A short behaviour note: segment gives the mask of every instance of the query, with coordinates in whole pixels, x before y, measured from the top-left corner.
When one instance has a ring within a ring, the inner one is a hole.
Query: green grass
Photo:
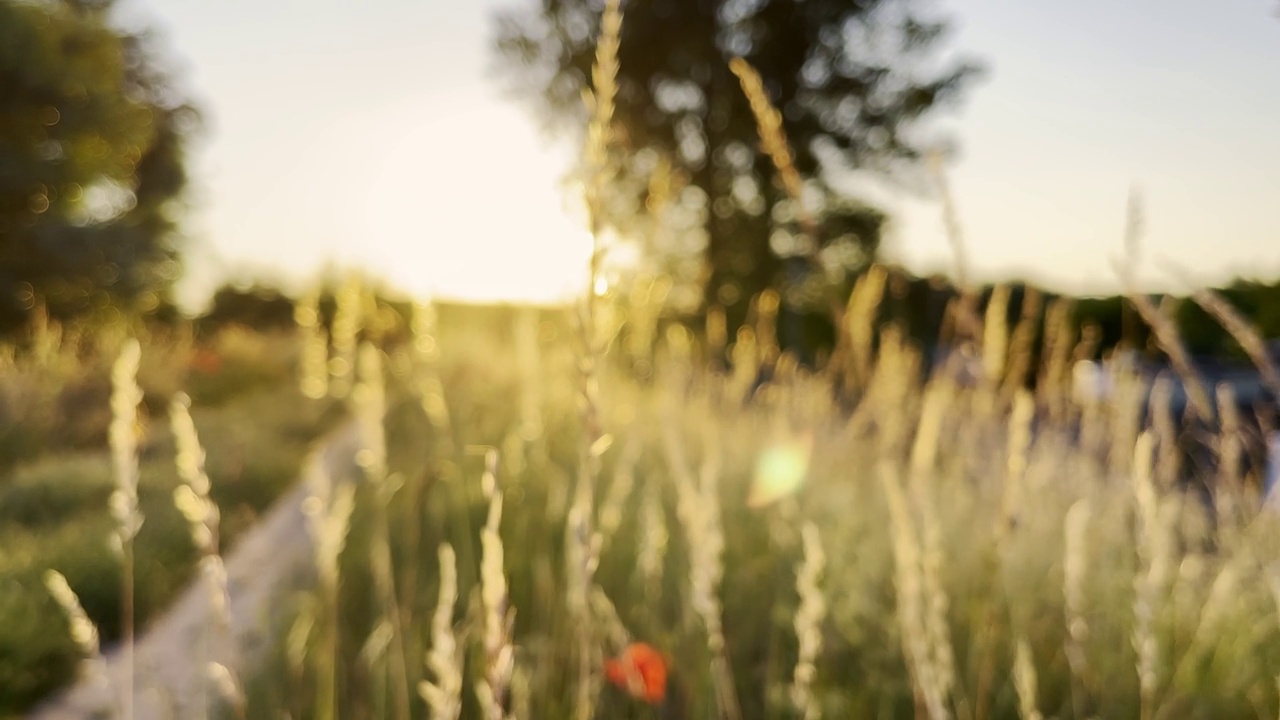
[[[109,362],[96,357],[51,367],[26,367],[24,378],[37,378],[48,388],[47,401],[35,407],[60,424],[47,425],[0,478],[0,618],[0,717],[19,712],[74,676],[76,651],[66,634],[66,623],[44,588],[41,575],[50,568],[63,572],[108,643],[119,637],[121,624],[121,564],[108,546],[113,527],[106,505],[114,484],[105,438],[109,416]],[[165,407],[170,395],[183,385],[191,392],[195,424],[208,454],[207,468],[223,518],[222,535],[227,548],[295,481],[308,448],[342,414],[331,403],[306,400],[297,391],[289,336],[213,337],[205,347],[220,356],[220,367],[193,371],[185,365],[185,354],[167,337],[153,337],[144,347],[142,382],[147,395],[139,497],[145,521],[137,540],[136,612],[140,627],[169,604],[192,577],[196,558],[187,525],[171,501],[177,479]],[[11,438],[24,423],[19,421],[6,427]]]
[[[1056,421],[1044,405],[1021,472],[1009,439],[1013,401],[996,384],[959,387],[941,377],[926,385],[913,378],[910,351],[881,353],[881,369],[849,414],[833,401],[835,392],[825,378],[795,371],[748,395],[753,372],[726,377],[659,350],[657,379],[638,382],[619,370],[607,369],[600,394],[603,429],[613,439],[594,487],[596,527],[611,509],[620,521],[603,542],[594,584],[609,598],[630,638],[653,644],[672,658],[669,707],[653,708],[602,682],[600,661],[620,650],[608,615],[577,616],[567,606],[566,521],[579,466],[579,384],[572,341],[545,335],[535,359],[500,334],[475,337],[447,324],[440,329],[441,367],[453,425],[434,429],[395,377],[387,426],[391,467],[405,482],[389,505],[405,656],[412,683],[430,678],[423,665],[439,583],[435,548],[447,541],[457,550],[460,593],[455,630],[467,644],[463,717],[479,716],[472,688],[484,674],[479,598],[480,532],[488,505],[480,489],[481,447],[499,447],[507,580],[514,617],[515,668],[522,688],[512,702],[528,702],[535,717],[573,717],[579,684],[580,630],[587,631],[593,718],[717,717],[720,709],[706,625],[695,609],[692,585],[697,543],[681,513],[681,474],[707,469],[710,492],[690,504],[717,512],[724,536],[723,579],[717,590],[736,702],[745,718],[801,717],[787,699],[798,650],[795,627],[801,524],[817,527],[828,562],[819,583],[829,611],[821,623],[814,693],[825,718],[925,718],[921,664],[948,652],[954,657],[953,681],[942,703],[957,718],[1022,718],[1014,673],[1015,646],[1027,642],[1036,676],[1035,705],[1045,718],[1239,718],[1275,716],[1280,652],[1277,601],[1267,583],[1280,529],[1246,486],[1235,494],[1242,514],[1217,517],[1197,498],[1159,484],[1157,541],[1144,539],[1132,454],[1136,437],[1126,435],[1121,402],[1094,416],[1073,405]],[[273,664],[249,680],[251,718],[310,717],[316,698],[315,667],[338,663],[337,717],[396,717],[391,655],[361,653],[384,616],[370,569],[375,493],[362,492],[343,557],[336,658],[313,632],[301,665],[291,665],[281,644]],[[1082,665],[1072,669],[1064,592],[1065,516],[1081,500],[1090,507],[1082,548]],[[1136,584],[1161,562],[1167,571],[1152,593],[1155,691],[1144,699],[1138,680]],[[785,467],[777,451],[804,462],[803,483],[764,508],[749,504],[763,468]],[[657,577],[644,577],[642,559],[655,536],[644,520],[651,508],[669,537]],[[1121,455],[1113,467],[1102,448],[1083,448],[1070,438],[1081,421]],[[531,397],[542,431],[530,437],[521,407]],[[924,625],[925,657],[908,652],[914,627]],[[904,609],[913,583],[923,583],[920,612]],[[890,500],[896,486],[906,499],[906,516],[894,517]],[[630,494],[613,493],[621,473],[635,476]],[[413,718],[429,716],[417,695],[410,698]],[[392,367],[406,367],[402,349],[391,351]],[[944,402],[926,410],[928,394],[939,393]],[[1229,498],[1227,480],[1207,479]],[[520,377],[537,359],[538,375]]]
[[[922,382],[915,352],[885,336],[872,378],[838,392],[827,373],[809,373],[782,359],[770,384],[755,387],[760,351],[743,338],[736,371],[717,373],[673,330],[651,350],[652,373],[635,378],[610,344],[599,378],[600,470],[592,479],[591,527],[601,534],[590,591],[608,601],[574,609],[572,512],[585,440],[579,360],[572,323],[564,313],[441,308],[437,359],[416,355],[410,342],[389,341],[385,351],[387,461],[392,492],[361,485],[342,554],[335,608],[322,593],[300,592],[282,602],[288,619],[265,664],[244,678],[250,718],[324,717],[415,718],[431,716],[415,688],[433,678],[424,665],[440,583],[437,548],[447,541],[457,554],[459,594],[452,621],[463,651],[462,717],[480,717],[475,686],[486,677],[481,532],[491,505],[481,484],[484,452],[496,448],[514,663],[506,705],[531,717],[574,717],[581,701],[598,718],[745,718],[803,718],[789,695],[801,646],[796,634],[803,527],[816,528],[826,561],[817,586],[826,611],[809,630],[819,639],[809,706],[829,718],[926,718],[930,701],[958,719],[1068,718],[1271,718],[1280,710],[1280,570],[1280,522],[1259,508],[1255,477],[1195,477],[1215,489],[1216,508],[1179,490],[1165,455],[1134,455],[1145,441],[1161,448],[1179,439],[1156,428],[1142,440],[1125,419],[1137,409],[1124,397],[1090,408],[1056,402],[1066,377],[1041,376],[1037,397],[1016,395],[1002,377],[959,385],[943,372]],[[0,671],[29,696],[69,669],[75,653],[59,634],[60,617],[36,581],[43,566],[59,568],[108,635],[115,631],[120,581],[106,546],[108,470],[102,453],[89,452],[25,464],[0,486],[1,610],[21,620],[0,631]],[[234,537],[291,478],[288,447],[303,448],[325,407],[298,402],[291,383],[263,381],[244,394],[194,408],[227,534]],[[182,521],[169,506],[169,443],[158,430],[144,451],[141,502],[148,519],[138,540],[139,612],[158,610],[188,576],[192,555]],[[628,641],[649,642],[668,657],[671,678],[665,703],[651,706],[603,680],[603,663]],[[397,629],[386,635],[391,619],[377,569],[382,533],[390,542]],[[443,389],[449,424],[430,420],[420,393],[434,375]],[[1034,434],[1016,407],[1028,401],[1036,410]],[[723,626],[724,649],[709,635],[709,618]],[[316,415],[301,418],[285,408],[312,407]],[[1029,650],[1024,667],[1014,662],[1019,645]],[[10,647],[30,662],[10,662]]]

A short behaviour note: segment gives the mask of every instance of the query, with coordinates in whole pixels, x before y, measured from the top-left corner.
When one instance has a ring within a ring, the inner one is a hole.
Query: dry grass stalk
[[[633,432],[624,446],[613,476],[613,480],[603,501],[599,513],[598,531],[603,546],[608,544],[621,525],[626,511],[633,495],[635,484],[635,470],[643,448],[638,440],[639,434]]]
[[[813,214],[804,201],[804,184],[794,162],[794,157],[783,127],[781,114],[770,99],[758,71],[742,57],[730,59],[729,68],[738,78],[744,95],[748,101],[755,119],[763,150],[777,171],[780,183],[794,207],[794,215],[801,230],[816,247],[819,240],[819,228]],[[846,309],[843,301],[832,298],[828,306],[833,324],[840,336],[838,347],[847,344],[845,314]],[[823,269],[816,253],[810,253],[806,258],[814,271],[820,274]]]
[[[195,427],[189,412],[189,399],[180,393],[170,404],[170,419],[176,448],[175,463],[181,483],[174,491],[174,503],[187,521],[196,549],[204,555],[213,555],[219,552],[219,534],[220,514],[217,506],[210,498],[211,483],[204,469],[205,453],[199,442]]]
[[[664,443],[670,469],[677,489],[677,513],[684,528],[690,566],[690,606],[704,625],[712,661],[712,678],[720,717],[725,720],[740,720],[741,716],[731,670],[726,659],[722,616],[723,610],[719,594],[724,572],[723,558],[725,543],[718,496],[719,467],[716,444],[710,441],[698,478],[694,477],[686,458],[682,442],[676,434],[677,428],[669,423],[664,429]]]
[[[985,378],[989,386],[998,386],[1003,378],[1009,349],[1009,333],[1007,317],[1011,291],[1007,285],[998,285],[993,290],[986,308],[983,326],[983,346],[982,359]]]
[[[730,349],[730,355],[732,367],[731,374],[726,383],[726,393],[733,398],[745,398],[754,386],[758,369],[761,367],[761,353],[756,340],[755,330],[747,325],[739,328],[735,335],[735,341]]]
[[[798,656],[789,693],[792,704],[806,720],[816,720],[821,717],[821,707],[813,692],[813,685],[816,675],[816,661],[822,650],[822,624],[827,612],[827,604],[820,583],[825,568],[826,560],[817,526],[808,521],[800,528],[804,552],[804,559],[797,573],[797,591],[800,598],[800,604],[794,620],[798,643]]]
[[[340,483],[335,489],[333,480],[326,472],[318,471],[312,476],[309,496],[304,502],[303,509],[312,539],[313,551],[319,582],[319,593],[323,605],[324,621],[321,627],[327,645],[325,652],[316,654],[319,676],[316,686],[316,703],[314,715],[318,720],[333,720],[337,715],[337,668],[339,655],[338,640],[338,606],[339,558],[345,545],[355,501],[355,487],[349,483]]]
[[[219,696],[234,703],[233,708],[237,718],[246,718],[247,706],[242,687],[229,667],[219,662],[210,662],[207,666],[206,676],[208,680],[215,688]]]
[[[434,682],[422,681],[417,689],[429,708],[431,720],[457,720],[461,712],[464,656],[453,630],[453,615],[458,593],[456,556],[451,546],[446,543],[441,545],[438,551],[440,574],[439,598],[431,621],[431,646],[426,655],[426,667],[434,677]]]
[[[449,415],[439,371],[440,348],[437,336],[438,313],[434,302],[430,299],[415,301],[412,309],[410,325],[414,364],[413,376],[421,405],[428,419],[440,435],[449,435],[445,432],[450,426]]]
[[[246,701],[241,684],[231,668],[235,665],[234,642],[231,633],[230,600],[225,569],[219,551],[220,511],[210,497],[211,484],[204,469],[205,455],[189,412],[189,398],[180,394],[170,404],[170,420],[176,447],[175,463],[181,483],[174,491],[174,504],[187,521],[194,545],[201,555],[200,568],[208,592],[212,617],[212,634],[218,646],[210,651],[209,662],[210,678],[223,700],[243,719],[246,712]],[[208,712],[205,703],[200,703],[201,713]]]
[[[850,368],[853,375],[851,386],[863,388],[870,382],[874,356],[874,340],[877,324],[878,311],[883,297],[888,275],[883,266],[874,265],[858,278],[851,294],[845,316],[847,337],[849,338]]]
[[[1030,287],[1025,287],[1021,315],[1010,340],[1007,364],[1001,395],[1006,398],[1013,395],[1026,386],[1032,364],[1037,328],[1041,326],[1040,315],[1043,304],[1043,297],[1040,292]]]
[[[1171,364],[1183,384],[1192,410],[1202,419],[1209,419],[1213,418],[1211,402],[1202,381],[1191,362],[1189,354],[1182,343],[1175,322],[1164,312],[1155,306],[1146,295],[1131,292],[1129,298],[1146,324],[1151,328],[1161,349],[1169,358]]]
[[[954,309],[957,335],[959,340],[977,339],[982,326],[975,308],[976,299],[969,282],[969,261],[957,208],[946,173],[943,155],[939,152],[932,152],[927,159],[941,203],[944,225],[949,244],[952,248],[955,283],[960,292],[960,298]]]
[[[1003,502],[1003,516],[1005,529],[1010,529],[1015,525],[1022,508],[1026,477],[1032,440],[1032,427],[1035,411],[1035,403],[1033,395],[1029,391],[1020,390],[1015,397],[1009,421],[1005,488]]]
[[[620,651],[631,643],[631,634],[624,625],[613,602],[600,586],[594,586],[591,592],[590,603],[594,616],[599,619],[611,646],[616,651]]]
[[[661,500],[661,489],[657,483],[646,483],[639,511],[641,531],[636,566],[647,597],[651,601],[656,601],[661,594],[663,572],[669,535]]]
[[[929,383],[925,390],[924,399],[912,448],[910,459],[911,480],[913,493],[922,493],[927,491],[922,485],[930,479],[931,472],[935,469],[944,423],[947,418],[948,410],[953,404],[956,398],[956,389],[953,383],[943,378]]]
[[[516,718],[530,718],[535,717],[532,712],[532,682],[531,671],[522,663],[517,663],[514,668],[511,684],[511,715]]]
[[[780,307],[780,297],[776,290],[769,288],[761,292],[754,300],[753,304],[756,316],[756,336],[760,349],[760,362],[756,367],[771,367],[779,360],[780,350],[777,340],[777,320]]]
[[[386,436],[384,424],[386,412],[385,378],[381,352],[373,343],[366,341],[360,345],[357,364],[357,383],[351,394],[361,439],[361,447],[356,456],[357,463],[363,470],[367,481],[375,488],[376,500],[373,509],[373,535],[370,551],[375,588],[382,604],[384,626],[390,629],[387,641],[392,649],[390,660],[396,715],[399,720],[408,720],[410,713],[410,682],[404,647],[404,625],[396,595],[393,557],[391,552],[388,508],[399,487],[398,477],[388,476]]]
[[[100,636],[97,628],[85,612],[78,598],[63,575],[55,570],[47,570],[43,578],[45,586],[62,611],[68,622],[70,635],[81,655],[80,675],[99,687],[109,687],[105,664],[100,651]]]
[[[946,566],[943,550],[943,538],[932,495],[926,494],[917,498],[920,510],[924,552],[921,563],[922,576],[925,600],[925,629],[933,667],[933,675],[937,683],[936,695],[950,698],[956,689],[956,663],[950,637],[949,620],[950,600],[945,590],[941,569]]]
[[[1018,636],[1015,647],[1015,655],[1013,672],[1015,688],[1019,702],[1019,712],[1022,720],[1043,720],[1043,716],[1037,706],[1037,675],[1030,647],[1026,639]]]
[[[321,323],[320,310],[320,290],[318,286],[313,285],[299,299],[294,308],[294,319],[300,334],[299,388],[304,396],[314,399],[320,399],[326,396],[329,390],[328,346],[328,335]]]
[[[331,337],[333,354],[329,361],[329,391],[334,398],[346,398],[353,386],[358,338],[365,304],[363,283],[357,274],[349,273],[339,288],[335,298],[335,310],[332,324]]]
[[[1175,489],[1181,465],[1180,450],[1178,446],[1179,425],[1173,413],[1173,396],[1174,390],[1172,380],[1166,376],[1161,376],[1153,383],[1149,401],[1149,412],[1152,427],[1157,443],[1157,458],[1154,475],[1161,489],[1168,491]]]
[[[600,295],[606,290],[601,273],[603,258],[602,235],[604,230],[606,195],[610,175],[609,154],[619,66],[618,56],[623,18],[620,0],[605,0],[592,72],[593,92],[583,93],[591,116],[587,132],[585,155],[587,175],[584,186],[592,240],[587,289],[581,308],[579,327],[582,348],[579,360],[581,383],[583,427],[579,450],[579,471],[573,501],[566,521],[566,556],[571,581],[566,595],[570,611],[576,618],[578,675],[575,716],[580,720],[589,720],[593,712],[597,684],[598,651],[592,638],[589,609],[589,596],[598,560],[600,537],[591,525],[595,514],[594,488],[598,475],[602,436],[599,414],[599,365],[602,353],[599,338]]]
[[[782,125],[782,116],[770,100],[761,77],[754,67],[743,58],[735,57],[729,63],[730,70],[738,77],[744,94],[748,100],[756,122],[763,150],[769,157],[778,173],[783,188],[795,204],[797,217],[801,218],[801,225],[808,229],[813,228],[813,221],[803,203],[803,183],[794,162],[793,155]]]
[[[1173,675],[1175,684],[1182,680],[1191,681],[1196,665],[1205,657],[1211,655],[1219,640],[1227,620],[1240,598],[1243,589],[1241,585],[1243,567],[1239,555],[1225,561],[1210,587],[1209,592],[1201,609],[1191,643],[1179,661]]]
[[[608,446],[600,441],[608,436],[597,436],[596,441],[588,445],[583,441],[580,453],[578,485],[566,518],[566,567],[567,583],[566,602],[571,616],[575,617],[579,658],[576,706],[577,717],[584,720],[592,715],[599,684],[595,669],[600,665],[599,650],[594,640],[590,607],[590,596],[603,542],[600,533],[594,529],[592,520],[594,491],[593,487],[598,469],[600,455]]]
[[[481,562],[481,597],[484,614],[482,645],[484,660],[484,678],[475,685],[483,716],[487,720],[504,720],[510,717],[506,709],[514,662],[514,647],[512,643],[515,611],[510,605],[504,567],[504,547],[499,530],[502,512],[502,493],[495,489],[491,494],[487,522],[481,532],[482,557]]]
[[[1088,662],[1085,650],[1089,629],[1085,608],[1085,579],[1088,560],[1088,531],[1091,508],[1087,498],[1075,502],[1067,512],[1064,524],[1063,592],[1067,639],[1065,652],[1072,675],[1073,685],[1072,693],[1073,705],[1077,715],[1082,715],[1082,696],[1087,683]]]
[[[709,359],[718,366],[722,366],[726,351],[728,347],[728,335],[727,320],[724,309],[716,304],[707,309],[705,332]],[[646,349],[645,352],[651,352],[651,349]]]
[[[941,435],[942,422],[950,396],[954,389],[948,381],[934,381],[927,390],[911,461],[911,499],[918,511],[919,524],[911,522],[910,503],[901,517],[904,532],[915,533],[914,542],[919,542],[920,621],[928,657],[925,675],[934,687],[928,694],[949,698],[955,686],[955,659],[951,643],[948,619],[949,601],[941,575],[944,565],[942,529],[937,517],[935,502],[936,487],[929,487],[930,475],[934,468]],[[895,527],[895,548],[901,540]],[[909,558],[912,553],[904,550]]]
[[[387,484],[387,452],[384,419],[386,411],[385,384],[381,351],[370,342],[360,344],[357,365],[357,382],[352,392],[351,399],[355,413],[360,436],[360,448],[356,456],[357,463],[364,472],[366,479],[377,488],[383,501],[391,499],[386,495],[395,490]]]
[[[1050,304],[1046,314],[1043,364],[1037,390],[1042,395],[1043,401],[1050,409],[1055,419],[1060,421],[1064,419],[1066,408],[1066,398],[1065,385],[1068,380],[1075,329],[1071,321],[1072,305],[1069,300],[1058,298]]]
[[[1203,420],[1213,419],[1212,408],[1208,394],[1181,341],[1175,322],[1145,294],[1136,290],[1136,274],[1140,256],[1143,225],[1141,196],[1136,189],[1131,191],[1126,213],[1126,227],[1124,239],[1125,257],[1117,266],[1118,273],[1125,284],[1128,297],[1142,319],[1151,329],[1160,348],[1168,357],[1172,366],[1182,382],[1191,408]]]
[[[122,592],[122,649],[124,673],[120,714],[127,720],[132,720],[134,695],[134,540],[142,525],[143,518],[138,506],[139,465],[138,460],[138,406],[144,396],[136,380],[141,356],[140,345],[136,339],[128,339],[112,368],[112,419],[108,430],[114,474],[115,486],[109,501],[111,513],[116,523],[114,546],[121,556],[123,569]]]
[[[1174,507],[1163,503],[1154,476],[1155,437],[1149,432],[1142,432],[1135,446],[1132,476],[1132,487],[1137,514],[1136,523],[1139,566],[1135,584],[1133,644],[1137,657],[1137,669],[1141,699],[1141,717],[1146,720],[1152,717],[1161,680],[1162,650],[1157,629],[1161,598],[1165,594],[1174,566],[1173,536],[1170,528]]]
[[[1119,478],[1132,477],[1130,473],[1135,456],[1134,448],[1142,430],[1143,406],[1147,383],[1136,371],[1114,360],[1105,369],[1114,388],[1112,398],[1103,407],[1109,415],[1104,426],[1103,422],[1098,422],[1098,430],[1108,432],[1110,441],[1110,463],[1112,473]]]
[[[1265,385],[1278,397],[1280,397],[1280,373],[1271,359],[1266,341],[1261,335],[1255,325],[1245,318],[1220,294],[1208,288],[1199,288],[1192,296],[1194,301],[1221,324],[1246,353],[1257,368]]]
[[[1217,457],[1217,482],[1213,483],[1214,507],[1217,514],[1220,536],[1234,535],[1238,531],[1242,519],[1236,515],[1243,508],[1243,480],[1241,473],[1244,451],[1241,420],[1232,386],[1228,383],[1221,383],[1217,389],[1217,404],[1220,421],[1218,434],[1215,440],[1215,450]]]
[[[611,137],[611,125],[615,108],[619,65],[618,56],[623,18],[620,0],[607,0],[603,10],[592,73],[592,90],[585,98],[591,115],[585,150],[585,156],[592,182],[598,179],[602,180],[609,160],[609,148]],[[594,187],[589,192],[601,192],[603,187]],[[596,195],[597,203],[602,199]]]
[[[929,626],[923,552],[908,500],[896,467],[887,461],[880,463],[879,476],[888,502],[894,557],[897,613],[904,654],[918,693],[930,720],[945,720],[951,717],[949,706],[953,676],[948,676],[946,661],[931,643],[933,639]]]

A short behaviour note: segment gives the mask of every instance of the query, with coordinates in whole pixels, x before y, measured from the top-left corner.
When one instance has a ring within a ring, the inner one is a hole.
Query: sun
[[[472,301],[550,303],[577,297],[586,289],[591,240],[582,221],[575,219],[560,182],[570,157],[542,143],[526,118],[513,109],[494,101],[433,105],[466,109],[440,113],[424,102],[394,113],[398,118],[417,118],[408,130],[390,131],[376,142],[378,158],[371,163],[361,217],[366,245],[356,253],[370,269],[399,289],[417,294]]]

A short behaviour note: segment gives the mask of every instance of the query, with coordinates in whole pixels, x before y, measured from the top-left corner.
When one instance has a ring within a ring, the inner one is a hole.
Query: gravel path
[[[358,435],[354,422],[331,434],[307,459],[300,482],[276,503],[258,525],[243,536],[225,558],[230,600],[230,616],[239,676],[251,675],[255,664],[264,658],[280,618],[279,601],[285,594],[305,583],[313,572],[312,540],[302,508],[313,482],[343,482],[355,477],[354,455],[358,447]],[[205,676],[205,630],[211,625],[208,588],[197,576],[170,609],[154,621],[136,643],[136,672],[134,696],[135,720],[181,720],[198,716],[198,704],[208,691]],[[27,716],[29,720],[83,720],[111,715],[102,710],[113,705],[112,696],[117,690],[81,681],[55,695]],[[121,686],[124,667],[118,648],[106,654],[107,675],[113,688]]]

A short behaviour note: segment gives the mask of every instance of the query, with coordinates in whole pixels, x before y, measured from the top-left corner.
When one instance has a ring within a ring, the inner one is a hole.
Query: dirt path
[[[302,508],[313,482],[344,482],[355,476],[353,459],[359,442],[354,422],[334,433],[307,458],[300,483],[279,499],[257,526],[244,535],[225,559],[228,580],[232,634],[240,677],[251,675],[256,662],[261,662],[270,646],[282,596],[306,581],[313,571],[312,541]],[[199,717],[199,704],[208,691],[205,673],[205,633],[210,624],[210,603],[206,586],[197,577],[170,608],[152,623],[136,643],[135,720],[182,720]],[[56,694],[28,715],[28,720],[85,720],[103,716],[103,709],[112,707],[113,689],[82,681]],[[106,655],[107,674],[114,689],[122,684],[124,665],[118,649]]]

